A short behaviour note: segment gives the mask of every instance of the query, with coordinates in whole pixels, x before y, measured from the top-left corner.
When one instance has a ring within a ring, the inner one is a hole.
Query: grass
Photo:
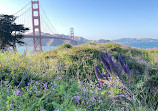
[[[132,48],[128,46],[122,45],[115,43],[100,44],[92,43],[88,43],[81,45],[72,47],[72,46],[65,44],[60,46],[55,50],[44,52],[39,54],[24,56],[26,55],[20,55],[19,53],[11,52],[0,53],[0,106],[0,110],[4,111],[8,110],[25,111],[36,111],[40,110],[49,111],[55,110],[66,111],[71,111],[75,110],[82,111],[104,110],[115,111],[121,111],[125,110],[134,111],[153,111],[157,109],[158,105],[158,77],[157,73],[158,55],[158,49],[147,49],[147,50]],[[123,90],[119,88],[115,87],[107,88],[106,86],[102,88],[98,88],[98,82],[94,70],[94,66],[97,65],[100,72],[106,73],[102,65],[101,61],[99,57],[99,52],[103,54],[107,51],[111,55],[114,62],[118,65],[118,56],[121,55],[122,59],[125,63],[129,65],[130,73],[129,75],[123,74],[124,83],[131,91],[134,96],[138,101],[124,102],[123,100],[113,101],[112,97],[116,97],[120,94],[123,94]],[[18,91],[20,93],[17,95]]]

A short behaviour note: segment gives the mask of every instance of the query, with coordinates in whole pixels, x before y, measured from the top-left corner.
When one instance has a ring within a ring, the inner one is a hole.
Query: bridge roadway
[[[24,35],[24,38],[35,38],[48,39],[48,38],[51,39],[55,39],[68,40],[72,40],[72,38],[63,37],[55,36],[43,36],[45,35],[38,36],[28,35]]]

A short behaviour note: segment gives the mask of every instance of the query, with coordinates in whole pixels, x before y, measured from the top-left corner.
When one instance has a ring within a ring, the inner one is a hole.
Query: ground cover
[[[104,110],[121,111],[127,110],[140,111],[153,111],[157,109],[158,105],[158,76],[157,72],[158,62],[158,49],[147,49],[147,50],[132,48],[128,46],[122,45],[115,43],[100,44],[92,43],[88,43],[82,45],[76,46],[72,46],[68,44],[64,44],[60,46],[55,50],[44,52],[39,54],[31,55],[20,55],[19,53],[11,52],[0,53],[0,110],[4,111],[7,110],[13,110],[36,111],[41,110],[50,111],[54,110],[65,111],[71,111],[75,110],[82,111]],[[103,83],[107,79],[102,77],[96,78],[96,69],[93,67],[97,66],[98,71],[102,74],[113,75],[113,73],[109,73],[104,66],[102,59],[108,60],[105,51],[110,56],[112,61],[118,66],[122,75],[122,78],[119,77],[117,71],[113,71],[116,73],[116,76],[110,76],[110,84],[103,84]],[[127,74],[121,66],[119,58],[120,56],[125,65],[128,65],[130,72]],[[130,95],[126,93],[126,88],[130,91]],[[119,87],[121,83],[124,87]],[[115,81],[114,85],[111,81]],[[103,80],[102,83],[99,80]],[[100,86],[102,84],[102,88]]]

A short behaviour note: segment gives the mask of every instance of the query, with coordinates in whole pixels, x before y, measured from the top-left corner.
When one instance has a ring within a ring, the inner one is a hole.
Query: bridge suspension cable
[[[30,8],[32,7],[29,8],[24,12],[18,16],[16,17],[19,17],[25,14],[32,9]]]
[[[14,14],[12,15],[16,15],[17,14],[27,7],[31,2],[27,2],[29,3],[27,4],[22,8],[19,10]]]
[[[28,20],[32,18],[30,18],[31,12],[31,2],[28,2],[24,7],[19,10],[14,14],[13,14],[16,18],[15,22],[18,24],[22,24],[26,27],[30,29],[31,29],[30,24],[28,24],[32,22],[27,22],[31,20]],[[28,12],[29,12],[29,13],[28,14]]]
[[[46,22],[47,26],[49,26],[53,34],[54,33],[54,34],[58,34],[57,30],[55,28],[50,21],[43,8],[42,5],[40,4],[40,6],[42,10],[45,17],[46,17],[47,20],[46,21],[50,22],[48,24]],[[48,25],[48,24],[50,24]],[[54,29],[52,30],[52,29]],[[54,30],[54,32],[53,31]],[[50,26],[49,26],[50,25]]]
[[[18,24],[22,24],[26,27],[30,29],[32,28],[31,23],[30,25],[31,21],[29,20],[31,20],[30,16],[31,12],[31,7],[29,8],[25,11],[19,15],[16,16],[16,21],[14,21]]]
[[[54,34],[54,33],[51,29],[50,27],[46,22],[42,16],[41,17],[41,23],[42,27],[40,28],[44,31],[43,32],[51,33],[49,34]],[[44,23],[44,24],[43,25],[43,23]]]

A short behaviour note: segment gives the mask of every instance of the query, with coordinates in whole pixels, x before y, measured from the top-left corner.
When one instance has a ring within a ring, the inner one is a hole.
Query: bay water
[[[147,49],[158,48],[158,42],[120,42],[120,44],[128,45],[132,47],[144,49]]]
[[[124,45],[128,45],[132,47],[144,49],[158,48],[158,42],[119,42],[119,43]],[[31,46],[26,47],[24,46],[20,46],[22,47],[17,47],[17,49],[21,54],[25,54],[24,53],[26,50],[30,52],[34,51],[33,50],[33,47]],[[56,49],[58,46],[44,46],[42,47],[43,51],[48,51]]]
[[[34,51],[33,50],[33,46],[26,46],[28,47],[24,46],[21,46],[17,47],[18,52],[21,52],[19,53],[24,54],[25,51],[30,52]],[[42,46],[42,50],[44,51],[48,51],[56,49],[58,46]]]

